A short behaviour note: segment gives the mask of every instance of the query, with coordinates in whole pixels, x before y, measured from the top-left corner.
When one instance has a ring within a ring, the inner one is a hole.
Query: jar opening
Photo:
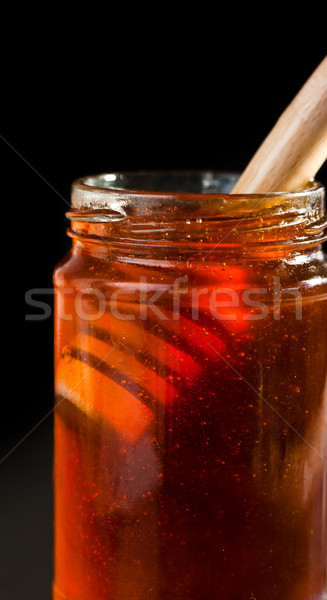
[[[291,192],[274,192],[266,194],[230,194],[238,178],[238,174],[208,171],[158,171],[154,172],[138,171],[140,172],[108,173],[85,177],[74,182],[72,190],[72,210],[66,215],[73,221],[72,234],[80,237],[83,226],[76,223],[104,224],[100,235],[123,245],[125,239],[127,244],[148,242],[168,244],[212,243],[216,246],[222,239],[234,247],[255,244],[259,242],[275,243],[297,239],[300,243],[318,243],[326,238],[326,222],[323,185],[311,180],[305,189]],[[91,233],[97,237],[97,230]]]
[[[116,191],[142,195],[147,194],[175,196],[182,196],[185,198],[192,195],[223,194],[229,194],[237,180],[239,175],[235,173],[221,173],[209,171],[154,171],[150,172],[144,171],[132,171],[123,173],[110,173],[93,176],[88,176],[75,182],[77,186],[81,185],[99,190]]]
[[[127,201],[138,198],[140,202],[145,197],[148,201],[152,198],[183,200],[185,203],[189,200],[218,200],[222,197],[228,196],[236,200],[250,201],[256,199],[262,200],[266,198],[291,198],[305,195],[310,191],[318,190],[323,187],[320,183],[312,180],[305,189],[288,192],[275,192],[255,194],[231,194],[232,190],[240,175],[236,173],[205,171],[132,171],[119,173],[107,173],[80,178],[73,182],[72,191],[72,207],[110,208],[110,203],[116,198]]]

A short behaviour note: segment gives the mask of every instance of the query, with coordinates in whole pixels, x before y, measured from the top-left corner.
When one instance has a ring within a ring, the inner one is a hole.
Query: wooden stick
[[[313,178],[327,157],[327,56],[326,56],[279,119],[250,162],[231,192],[236,194],[249,193],[266,193],[274,191],[287,191],[301,189]]]

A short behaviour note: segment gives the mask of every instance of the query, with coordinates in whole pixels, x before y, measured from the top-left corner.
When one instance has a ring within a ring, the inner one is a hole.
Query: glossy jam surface
[[[55,449],[55,507],[56,527],[54,600],[309,600],[326,598],[326,476],[327,268],[321,251],[276,260],[261,258],[247,261],[219,256],[206,261],[156,261],[138,258],[121,260],[75,244],[73,252],[56,270],[57,300]],[[278,281],[284,290],[276,307]]]

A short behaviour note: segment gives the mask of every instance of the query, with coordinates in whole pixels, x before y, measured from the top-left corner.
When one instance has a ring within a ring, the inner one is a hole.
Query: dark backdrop
[[[4,363],[3,378],[10,377],[10,385],[3,391],[0,475],[1,479],[0,596],[2,600],[46,600],[50,599],[52,510],[51,473],[52,417],[46,417],[52,407],[52,319],[38,322],[26,321],[25,293],[32,288],[51,288],[52,269],[68,250],[70,243],[65,234],[67,224],[64,215],[69,199],[71,182],[78,176],[105,171],[135,169],[193,168],[242,170],[280,114],[325,54],[323,37],[309,35],[300,43],[298,32],[286,37],[284,29],[276,32],[274,36],[255,33],[250,46],[246,33],[239,40],[235,34],[222,38],[219,31],[198,37],[195,32],[181,39],[178,31],[135,33],[132,37],[121,27],[114,37],[110,27],[104,44],[98,51],[96,34],[90,39],[71,26],[71,50],[60,55],[61,29],[56,30],[53,43],[46,45],[47,27],[32,52],[21,44],[19,64],[10,64],[2,95],[2,120],[0,146],[2,174],[2,226],[3,238],[2,280],[4,305],[2,310],[3,334]],[[319,178],[327,184],[327,171],[324,167]]]

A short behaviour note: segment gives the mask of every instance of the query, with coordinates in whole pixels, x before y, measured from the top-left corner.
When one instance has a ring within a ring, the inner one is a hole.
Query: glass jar
[[[237,177],[223,173],[111,173],[82,179],[73,184],[70,230],[72,250],[55,270],[56,306],[55,513],[55,600],[213,600],[309,600],[326,598],[326,532],[327,264],[321,247],[327,233],[323,186],[314,182],[298,192],[240,196],[228,194]]]

